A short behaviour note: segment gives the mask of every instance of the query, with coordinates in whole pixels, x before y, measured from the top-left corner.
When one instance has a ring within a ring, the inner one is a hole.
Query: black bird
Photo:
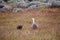
[[[20,31],[23,27],[23,25],[19,25],[18,24],[17,29],[20,29]]]

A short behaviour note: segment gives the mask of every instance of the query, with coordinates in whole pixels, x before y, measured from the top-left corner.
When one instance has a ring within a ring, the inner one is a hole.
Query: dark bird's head
[[[19,25],[18,24],[17,29],[20,29],[20,31],[23,27],[23,25]]]

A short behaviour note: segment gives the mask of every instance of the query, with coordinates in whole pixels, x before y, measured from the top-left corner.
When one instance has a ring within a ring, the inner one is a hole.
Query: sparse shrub
[[[10,0],[3,0],[4,2],[8,2]]]

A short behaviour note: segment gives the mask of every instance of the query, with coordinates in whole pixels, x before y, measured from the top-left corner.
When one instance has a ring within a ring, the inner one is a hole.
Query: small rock
[[[13,13],[16,13],[22,10],[21,8],[14,8],[13,11]]]
[[[29,10],[30,10],[38,8],[38,6],[36,5],[31,5],[31,6],[26,9]]]

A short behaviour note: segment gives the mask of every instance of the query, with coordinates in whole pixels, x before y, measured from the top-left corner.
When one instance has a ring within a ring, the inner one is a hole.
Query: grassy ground
[[[18,13],[6,12],[8,13],[0,13],[0,40],[60,40],[60,10],[57,8],[54,8],[52,9],[37,10],[29,10],[31,11],[24,10]],[[37,20],[35,20],[38,25],[38,29],[34,30],[31,28],[32,20],[33,16],[35,19]],[[19,25],[22,24],[24,26],[22,30],[17,30],[17,26]]]

